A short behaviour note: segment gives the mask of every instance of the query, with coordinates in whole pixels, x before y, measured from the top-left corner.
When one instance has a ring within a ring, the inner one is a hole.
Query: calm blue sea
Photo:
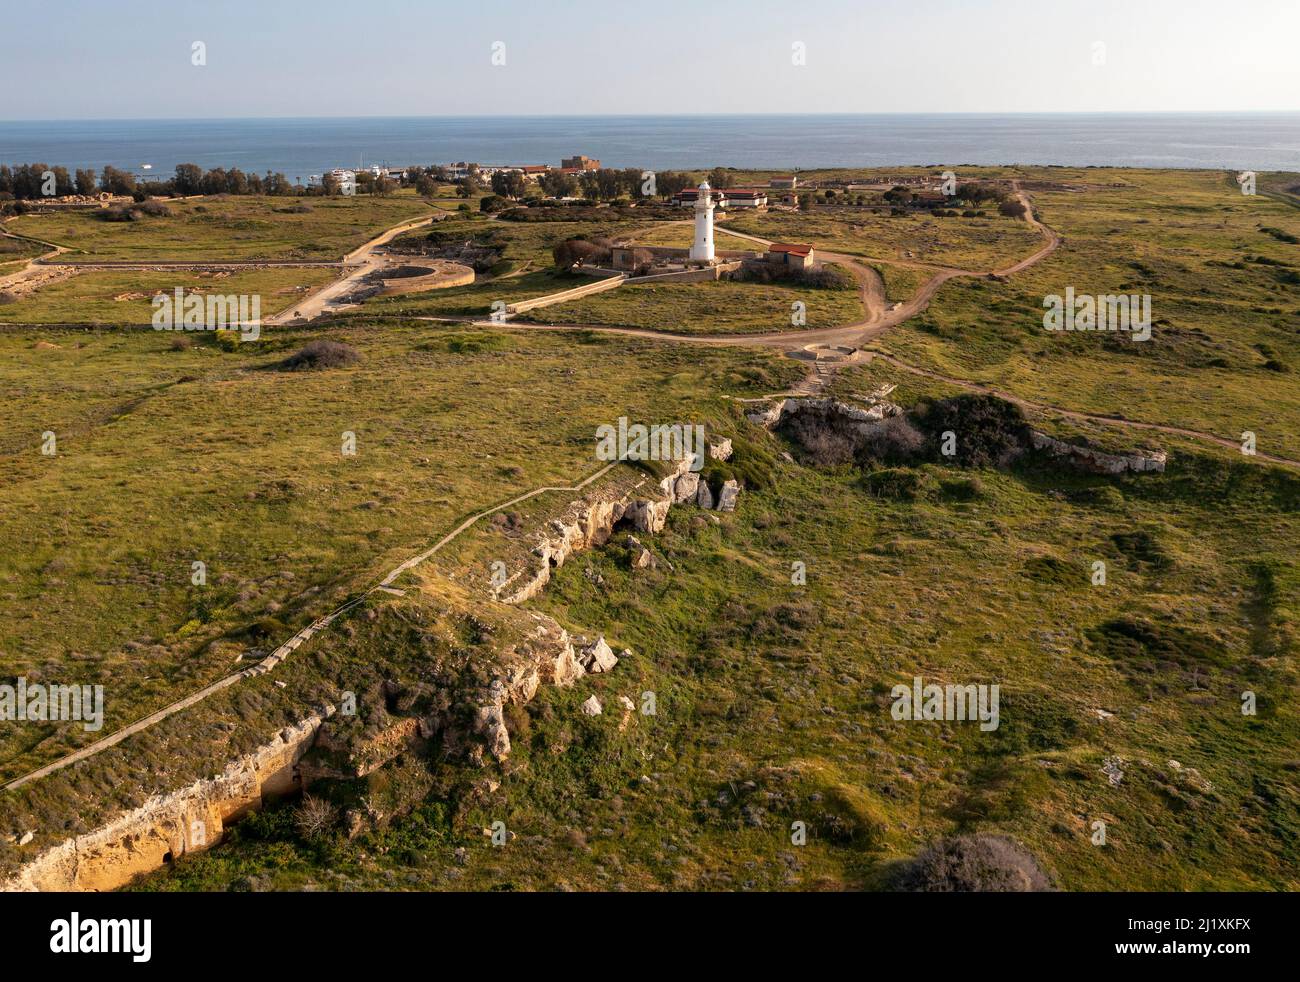
[[[587,154],[612,167],[693,168],[720,165],[785,169],[842,166],[1041,164],[1300,170],[1300,112],[1292,113],[798,115],[516,117],[414,117],[0,122],[0,162],[40,162],[72,168],[112,166],[138,172],[141,164],[152,163],[154,173],[169,174],[177,163],[192,162],[205,167],[236,166],[248,172],[281,171],[294,180],[334,167],[378,163],[399,166],[466,160],[482,163],[557,163],[562,155]]]

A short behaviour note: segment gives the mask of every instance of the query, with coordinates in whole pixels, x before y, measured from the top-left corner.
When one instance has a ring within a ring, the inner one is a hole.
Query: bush
[[[1036,892],[1053,890],[1051,882],[1032,855],[1024,847],[1005,836],[980,834],[939,840],[924,849],[902,872],[896,882],[896,889],[911,892]]]
[[[955,454],[950,458],[961,467],[983,467],[1006,468],[1032,445],[1030,429],[1020,408],[1014,404],[990,395],[978,394],[965,394],[930,404],[920,415],[920,422],[939,451],[944,448],[944,433],[955,434]]]
[[[915,501],[931,497],[938,488],[934,479],[925,471],[907,468],[884,468],[867,473],[863,478],[863,486],[872,495],[889,500],[904,501]]]
[[[283,371],[295,371],[318,370],[347,367],[360,361],[362,356],[350,345],[336,341],[323,339],[310,342],[297,352],[281,362],[279,368]]]
[[[6,291],[0,291],[0,305],[12,304],[18,301],[18,297],[14,293]]]
[[[916,461],[923,453],[925,446],[925,436],[905,414],[886,418],[862,435],[856,455],[857,462],[863,466],[877,463],[904,464]]]
[[[232,330],[218,330],[216,333],[216,341],[218,345],[223,351],[230,352],[235,352],[239,350],[241,339],[239,332]]]
[[[304,839],[315,839],[327,833],[336,823],[338,811],[335,805],[324,799],[307,794],[303,796],[300,806],[296,809],[294,817],[295,826]]]

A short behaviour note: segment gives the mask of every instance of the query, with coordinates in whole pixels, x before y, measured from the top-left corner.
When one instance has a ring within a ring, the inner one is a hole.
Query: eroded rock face
[[[1125,473],[1164,472],[1168,455],[1162,451],[1135,451],[1130,454],[1111,454],[1092,448],[1066,443],[1034,430],[1032,434],[1033,447],[1065,460],[1080,470],[1090,473],[1113,475]]]
[[[763,409],[747,414],[749,420],[768,429],[775,429],[792,416],[808,412],[834,417],[853,428],[864,432],[885,419],[901,414],[903,409],[881,397],[865,407],[854,406],[829,398],[790,398],[778,401]]]
[[[331,706],[293,726],[285,728],[264,746],[231,762],[218,776],[163,795],[157,795],[96,830],[64,840],[38,854],[8,879],[0,882],[2,891],[104,891],[123,886],[137,875],[159,868],[170,858],[209,848],[222,840],[226,823],[260,807],[264,796],[288,794],[298,788],[297,763],[314,742],[323,721],[335,711]]]
[[[706,481],[701,480],[698,485],[696,500],[696,504],[700,509],[711,510],[714,506],[714,497]]]

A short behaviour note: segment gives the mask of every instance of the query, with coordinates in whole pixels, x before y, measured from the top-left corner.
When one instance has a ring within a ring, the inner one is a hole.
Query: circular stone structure
[[[384,267],[376,272],[370,280],[379,288],[375,296],[390,296],[448,288],[473,284],[475,280],[474,270],[467,266],[446,260],[414,258]]]
[[[787,352],[788,357],[800,360],[828,362],[846,362],[858,360],[862,353],[857,347],[814,343],[806,345],[800,348]]]

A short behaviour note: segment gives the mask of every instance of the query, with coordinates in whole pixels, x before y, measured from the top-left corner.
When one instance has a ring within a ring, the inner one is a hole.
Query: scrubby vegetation
[[[361,354],[349,344],[333,340],[321,339],[311,341],[294,354],[280,362],[278,367],[283,371],[298,371],[319,370],[348,367],[361,361]]]

